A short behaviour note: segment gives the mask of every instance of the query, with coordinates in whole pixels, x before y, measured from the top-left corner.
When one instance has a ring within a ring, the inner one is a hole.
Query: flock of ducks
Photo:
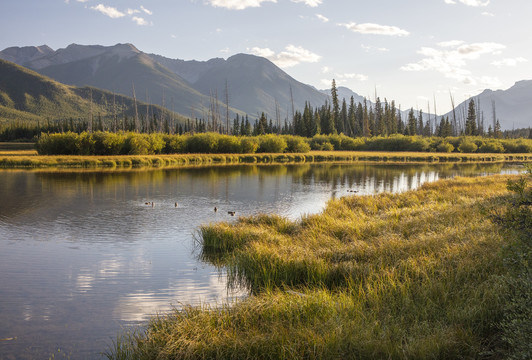
[[[151,206],[153,209],[154,205],[154,202],[145,202],[145,205]],[[228,211],[227,213],[231,216],[235,216],[236,212],[234,211]],[[354,193],[358,193],[358,190],[348,189],[347,192]],[[175,208],[177,208],[179,203],[175,202],[174,205]],[[218,210],[218,209],[215,205],[214,210],[215,214]]]
[[[154,206],[154,202],[145,202],[145,205],[150,206],[153,208]],[[234,211],[228,211],[228,214],[232,216],[235,216],[236,212]],[[175,202],[174,205],[175,208],[177,208],[179,203]],[[214,211],[215,213],[219,210],[218,209],[217,207],[214,207]]]

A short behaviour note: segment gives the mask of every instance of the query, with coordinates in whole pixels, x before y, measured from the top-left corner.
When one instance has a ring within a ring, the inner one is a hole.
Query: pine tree
[[[477,119],[476,114],[475,103],[473,99],[471,99],[469,103],[468,110],[465,127],[465,134],[471,136],[478,135],[477,124]]]
[[[333,126],[329,126],[330,128],[330,134],[336,134],[338,129],[339,129],[340,113],[340,109],[337,89],[335,79],[333,79],[332,82],[331,90],[332,104],[332,116],[331,118]]]

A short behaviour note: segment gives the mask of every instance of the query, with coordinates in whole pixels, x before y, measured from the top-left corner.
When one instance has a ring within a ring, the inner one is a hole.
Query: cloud
[[[292,2],[297,3],[304,3],[309,6],[312,7],[316,7],[322,4],[322,0],[292,0]]]
[[[150,24],[145,20],[145,19],[141,17],[133,16],[132,19],[136,24],[140,26],[145,26]]]
[[[347,29],[357,33],[366,34],[384,35],[391,36],[405,36],[409,35],[409,32],[394,26],[381,25],[377,24],[370,23],[358,24],[352,22],[345,24],[337,24],[340,26],[347,28]]]
[[[316,17],[322,21],[325,22],[329,22],[329,19],[326,17],[320,14],[316,14]]]
[[[289,45],[285,47],[285,51],[276,54],[275,52],[268,48],[261,48],[255,47],[249,50],[252,54],[264,57],[275,63],[278,67],[284,68],[291,67],[303,62],[307,62],[312,63],[318,62],[322,57],[314,53],[299,46]]]
[[[120,18],[126,15],[113,7],[108,7],[101,4],[96,5],[98,6],[94,6],[90,8],[90,9],[98,11],[103,14],[111,18]]]
[[[211,6],[225,8],[233,10],[241,10],[245,9],[249,7],[260,7],[262,2],[270,2],[277,3],[277,0],[208,0]]]
[[[152,15],[153,13],[153,12],[147,9],[143,6],[141,4],[140,8],[143,12],[149,15]]]
[[[457,2],[461,3],[468,6],[477,7],[481,6],[483,7],[487,6],[490,2],[490,0],[484,0],[486,1],[478,0],[445,0],[443,1],[447,4],[453,4],[451,5],[457,4]]]
[[[352,80],[354,79],[360,81],[367,81],[369,77],[363,74],[351,73],[346,73],[344,74],[336,74],[336,77],[341,80]]]
[[[484,16],[491,17],[495,17],[495,14],[490,12],[482,12],[481,14]]]
[[[140,10],[134,9],[130,9],[128,8],[126,12],[128,15],[132,15],[135,14],[140,13]]]
[[[515,58],[508,58],[497,61],[492,62],[492,65],[499,67],[507,66],[508,67],[514,67],[518,65],[520,63],[527,62],[528,60],[522,57],[519,57]]]
[[[412,63],[402,66],[400,69],[404,71],[428,71],[430,70],[437,71],[445,75],[445,77],[457,80],[465,84],[475,84],[482,79],[474,78],[469,70],[465,68],[469,60],[474,60],[485,54],[496,54],[506,47],[501,44],[488,42],[484,43],[479,43],[465,44],[463,41],[453,41],[438,43],[439,48],[423,47],[417,52],[425,57],[416,63]]]
[[[366,50],[364,51],[367,52],[374,51],[385,52],[389,51],[389,49],[382,47],[376,47],[369,45],[361,44],[362,49]]]

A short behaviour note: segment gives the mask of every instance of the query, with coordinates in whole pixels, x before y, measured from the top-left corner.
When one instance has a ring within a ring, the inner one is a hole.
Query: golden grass
[[[2,150],[0,154],[0,168],[30,168],[51,167],[84,168],[103,168],[176,167],[190,165],[225,165],[250,163],[255,164],[268,164],[327,162],[384,162],[394,164],[413,163],[435,163],[492,162],[507,162],[512,161],[523,162],[532,161],[532,154],[452,154],[440,153],[374,152],[336,151],[312,151],[308,153],[270,154],[263,153],[259,154],[188,154],[160,155],[132,155],[98,156],[52,155],[38,155],[32,150]]]
[[[241,218],[236,224],[213,224],[202,228],[202,258],[228,270],[234,284],[244,284],[252,290],[252,296],[231,306],[211,307],[185,307],[168,315],[154,318],[144,332],[119,338],[114,349],[106,356],[110,358],[163,359],[257,359],[376,359],[401,359],[498,358],[499,334],[497,324],[502,319],[507,284],[502,280],[509,270],[503,262],[502,248],[512,240],[504,229],[487,216],[491,211],[500,211],[507,205],[506,175],[480,178],[459,178],[423,185],[420,189],[401,194],[387,194],[331,200],[322,214],[305,216],[299,222],[272,215]]]

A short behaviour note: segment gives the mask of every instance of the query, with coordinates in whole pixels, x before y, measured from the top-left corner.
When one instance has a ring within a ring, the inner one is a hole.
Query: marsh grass
[[[532,154],[478,154],[414,153],[361,152],[347,151],[315,151],[299,154],[292,153],[278,154],[192,154],[126,155],[104,156],[58,155],[38,155],[32,150],[2,150],[0,154],[0,168],[38,168],[57,167],[80,168],[103,168],[114,167],[118,168],[141,167],[175,167],[193,165],[227,165],[248,163],[253,164],[278,164],[328,162],[363,163],[383,163],[398,164],[439,163],[522,162],[532,161]]]
[[[504,248],[515,241],[504,228],[489,215],[504,212],[510,197],[506,188],[508,176],[493,176],[481,178],[459,178],[423,185],[420,189],[400,194],[387,194],[331,200],[322,214],[305,216],[300,221],[291,221],[275,214],[240,218],[236,224],[215,224],[201,227],[201,258],[227,270],[232,283],[251,288],[251,296],[228,306],[186,306],[167,315],[153,318],[144,332],[128,338],[127,347],[117,347],[107,355],[112,359],[122,358],[124,353],[135,359],[344,359],[397,359],[502,358],[505,345],[499,324],[504,317],[511,285],[507,280],[509,272],[504,260]]]

